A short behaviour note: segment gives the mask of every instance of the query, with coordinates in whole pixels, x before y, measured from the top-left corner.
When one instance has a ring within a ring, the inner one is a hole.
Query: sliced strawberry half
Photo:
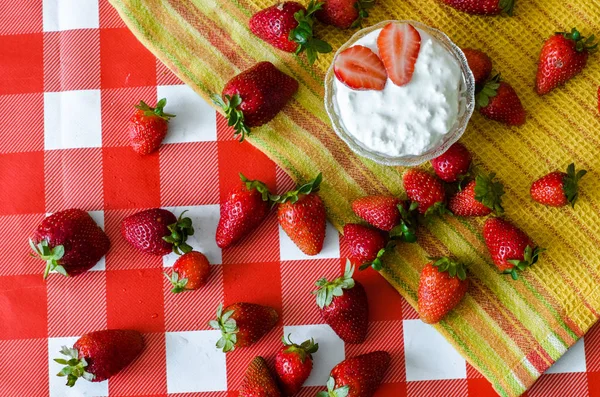
[[[334,72],[337,78],[348,87],[358,90],[383,90],[387,80],[387,74],[384,65],[379,57],[369,48],[359,45],[355,45],[341,52],[336,58],[334,66]]]
[[[398,86],[402,86],[407,84],[411,81],[420,49],[421,43],[421,37],[418,31],[411,25],[407,23],[390,23],[383,28],[378,37],[377,42],[380,56],[388,75],[392,82]]]

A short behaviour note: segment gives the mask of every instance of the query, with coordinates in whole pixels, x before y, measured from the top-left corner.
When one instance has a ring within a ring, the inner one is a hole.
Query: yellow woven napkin
[[[600,79],[599,57],[591,57],[587,69],[566,86],[540,98],[533,91],[537,57],[544,39],[554,32],[577,26],[583,34],[600,33],[600,3],[596,0],[517,0],[515,17],[477,17],[460,13],[431,0],[379,0],[367,23],[390,19],[415,19],[446,32],[459,46],[481,48],[489,54],[504,78],[514,86],[529,113],[528,122],[521,128],[509,128],[475,114],[462,140],[485,169],[496,172],[506,188],[505,205],[507,217],[527,232],[541,246],[547,248],[539,262],[517,281],[498,274],[490,260],[481,235],[483,220],[440,217],[421,229],[418,244],[404,244],[385,258],[384,276],[414,307],[419,274],[428,257],[451,254],[469,263],[473,284],[461,305],[436,327],[493,385],[502,396],[519,396],[557,359],[596,322],[600,308],[600,242],[599,227],[600,203],[598,174],[600,131],[596,94]],[[274,3],[268,0],[110,0],[135,35],[162,61],[206,100],[212,92],[219,92],[229,78],[261,60],[269,60],[301,83],[299,92],[290,105],[267,126],[255,129],[250,140],[298,181],[306,181],[322,170],[324,177],[321,193],[330,219],[339,230],[345,222],[357,221],[348,203],[356,197],[377,193],[403,194],[400,169],[380,166],[354,155],[333,132],[323,106],[323,77],[333,55],[322,56],[313,69],[302,59],[276,50],[253,36],[246,25],[253,13]],[[549,171],[562,170],[571,162],[590,171],[582,182],[582,190],[577,208],[552,209],[532,203],[528,193],[531,182]],[[351,36],[352,32],[318,25],[318,34],[337,48]]]

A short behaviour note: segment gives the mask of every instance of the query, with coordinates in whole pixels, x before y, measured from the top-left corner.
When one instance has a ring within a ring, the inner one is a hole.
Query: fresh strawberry
[[[560,207],[570,204],[574,208],[578,195],[578,186],[579,180],[588,172],[585,170],[579,170],[577,173],[573,162],[567,167],[567,173],[555,171],[539,179],[532,184],[530,191],[532,199],[547,206]]]
[[[359,45],[354,45],[337,55],[334,62],[334,73],[338,80],[350,88],[357,90],[383,90],[387,80],[387,73],[381,60],[370,48]]]
[[[278,70],[271,62],[261,62],[232,78],[225,86],[221,96],[214,94],[210,97],[216,105],[222,108],[228,121],[228,125],[234,128],[234,135],[239,136],[239,140],[243,141],[246,135],[250,134],[252,127],[257,127],[267,123],[277,115],[298,90],[299,86],[298,81]]]
[[[476,217],[489,215],[493,210],[498,214],[503,214],[502,199],[504,193],[504,189],[502,183],[495,181],[495,174],[492,173],[488,175],[481,173],[476,176],[475,180],[470,181],[465,187],[450,198],[448,208],[455,215],[463,217]]]
[[[476,86],[480,87],[486,82],[490,75],[493,67],[491,58],[484,52],[478,49],[466,48],[462,49],[462,50],[467,60],[469,67],[472,72],[474,76]]]
[[[401,202],[396,197],[380,195],[378,196],[368,196],[354,200],[352,203],[352,208],[355,213],[373,226],[385,231],[391,231],[394,227],[400,223],[401,217],[398,206]]]
[[[220,219],[217,227],[216,236],[216,243],[221,248],[226,248],[234,244],[258,226],[268,214],[270,208],[269,197],[269,191],[265,184],[259,181],[248,180],[244,175],[240,174],[241,184],[229,193],[225,201],[221,203],[220,210]]]
[[[420,317],[425,323],[432,324],[438,323],[450,311],[457,306],[466,293],[468,286],[468,281],[464,265],[446,257],[442,257],[426,265],[421,272],[418,293],[418,310]]]
[[[361,265],[361,269],[370,265],[377,270],[381,270],[381,258],[385,251],[387,240],[385,234],[378,230],[358,224],[349,223],[343,226],[344,237],[350,249],[350,256],[353,261]]]
[[[192,247],[186,243],[187,237],[193,235],[194,231],[191,219],[183,216],[186,211],[182,212],[179,218],[166,209],[155,208],[138,212],[123,219],[121,226],[121,234],[133,247],[148,254],[160,256],[167,255],[172,251],[179,255],[192,251]]]
[[[168,101],[164,98],[157,103],[156,108],[152,108],[143,101],[135,106],[136,110],[130,120],[129,131],[129,135],[132,147],[135,152],[141,155],[145,155],[153,152],[158,149],[167,133],[169,119],[176,116],[172,114],[164,113],[164,107]]]
[[[282,339],[284,346],[277,354],[275,360],[275,369],[284,395],[291,396],[297,393],[311,373],[313,365],[312,354],[318,351],[318,344],[312,339],[304,341],[301,345],[293,344],[289,335],[286,341],[285,335]]]
[[[368,329],[368,303],[366,293],[363,286],[352,278],[354,272],[354,268],[348,260],[347,262],[344,274],[340,277],[330,282],[325,278],[321,278],[316,282],[317,290],[312,292],[316,295],[317,305],[319,306],[321,315],[324,320],[344,342],[355,344],[361,343],[365,341]]]
[[[94,382],[101,382],[118,373],[127,366],[140,354],[144,347],[144,341],[142,336],[139,332],[130,330],[102,330],[87,333],[80,337],[71,348],[63,346],[60,353],[66,355],[67,359],[59,358],[54,361],[65,366],[56,376],[67,376],[67,386],[73,387],[79,378]]]
[[[407,23],[399,23],[391,22],[383,28],[378,36],[377,43],[379,54],[391,81],[398,86],[403,86],[407,84],[411,81],[421,45],[421,37],[419,32],[411,25]]]
[[[209,321],[209,324],[213,329],[220,330],[222,335],[216,345],[218,349],[222,349],[225,352],[233,351],[237,347],[246,347],[251,345],[257,341],[275,326],[279,318],[278,314],[273,308],[252,303],[240,302],[228,306],[224,309],[221,303],[217,309],[217,319]]]
[[[499,73],[486,83],[482,90],[476,95],[476,105],[479,111],[484,117],[510,125],[518,126],[524,124],[526,117],[526,113],[517,94],[511,85],[501,80]]]
[[[527,235],[521,230],[508,221],[497,217],[493,217],[486,220],[483,230],[483,234],[486,245],[494,263],[499,270],[505,274],[510,274],[514,280],[518,279],[517,271],[522,271],[537,262],[539,254],[545,249],[536,247]]]
[[[239,391],[239,397],[280,397],[281,395],[276,383],[269,370],[267,363],[263,357],[257,356],[251,362],[246,370],[241,388]]]
[[[326,214],[325,207],[321,199],[316,193],[322,180],[322,176],[320,172],[315,179],[301,186],[296,189],[276,198],[276,200],[279,204],[277,210],[279,223],[282,228],[299,249],[307,255],[317,255],[322,249],[325,237],[326,227]]]
[[[368,10],[375,5],[375,0],[325,0],[321,10],[317,11],[316,15],[319,20],[323,23],[345,29],[352,27],[362,27],[362,20],[369,16]]]
[[[403,182],[407,195],[411,201],[418,203],[417,211],[421,214],[428,215],[437,212],[442,213],[447,211],[445,207],[445,199],[446,199],[444,187],[441,181],[433,175],[420,169],[408,169],[403,176]]]
[[[172,293],[179,293],[188,290],[195,290],[205,285],[208,279],[210,272],[210,263],[204,254],[196,251],[191,251],[179,257],[174,264],[171,276],[166,273],[164,273],[168,280],[172,283],[173,286]]]
[[[590,53],[597,50],[598,43],[594,43],[595,38],[593,35],[587,38],[581,35],[578,29],[574,28],[569,32],[559,32],[547,39],[542,48],[539,59],[538,69],[536,77],[536,92],[540,95],[544,95],[572,78],[581,72],[585,67]]]
[[[510,16],[513,15],[514,4],[515,0],[440,0],[444,3],[460,11],[471,14],[480,15],[496,15],[503,12]]]
[[[327,385],[328,390],[319,392],[316,397],[372,397],[379,387],[385,374],[389,367],[391,359],[389,353],[382,351],[376,351],[365,354],[346,359],[335,366],[332,370]]]
[[[45,218],[36,229],[33,236],[29,241],[34,255],[47,262],[44,272],[45,279],[51,271],[56,271],[65,276],[75,276],[93,267],[109,250],[110,242],[106,234],[95,222],[88,213],[79,209],[68,209],[53,214]]]
[[[472,160],[471,154],[465,146],[458,142],[456,142],[445,152],[441,155],[431,160],[431,164],[437,176],[444,181],[450,183],[462,180],[468,173]]]
[[[312,65],[316,60],[319,53],[328,53],[332,51],[332,47],[326,42],[314,37],[313,26],[315,13],[321,9],[323,3],[311,0],[307,8],[299,3],[290,1],[276,4],[260,11],[251,17],[249,24],[251,31],[260,38],[275,47],[281,50],[298,54],[306,51],[308,62]]]

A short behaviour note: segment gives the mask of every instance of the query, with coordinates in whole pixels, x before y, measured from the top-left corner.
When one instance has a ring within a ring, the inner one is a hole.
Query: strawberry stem
[[[300,10],[295,13],[294,17],[298,23],[297,27],[290,31],[288,40],[298,43],[298,46],[295,52],[296,56],[306,51],[307,59],[310,65],[314,64],[317,58],[319,53],[328,53],[332,51],[331,45],[324,41],[314,37],[313,27],[314,21],[314,16],[315,12],[321,9],[324,3],[311,0],[306,10]]]
[[[500,0],[499,2],[499,6],[508,16],[512,16],[513,14],[515,0]]]
[[[69,277],[69,276],[64,267],[60,264],[60,260],[63,258],[65,251],[63,245],[58,245],[54,247],[50,248],[48,241],[46,239],[42,240],[36,245],[33,240],[29,239],[29,244],[33,251],[32,256],[37,257],[47,262],[42,278],[46,279],[51,271],[55,271],[64,276]]]
[[[347,260],[344,274],[341,276],[330,282],[325,278],[321,278],[315,283],[318,289],[312,292],[316,295],[317,305],[322,309],[331,304],[334,297],[343,295],[343,290],[354,288],[355,282],[352,277],[355,269],[349,260]]]
[[[287,347],[285,350],[286,353],[296,353],[299,357],[303,364],[307,357],[312,358],[312,353],[318,352],[318,343],[315,343],[314,339],[306,340],[301,345],[296,344],[291,341],[291,334],[289,334],[286,340],[285,334],[282,338],[283,344]]]
[[[522,260],[516,259],[506,261],[514,266],[510,269],[508,269],[503,272],[505,274],[510,274],[513,280],[518,280],[518,271],[523,271],[537,262],[539,257],[539,254],[545,251],[545,249],[537,247],[533,248],[528,245],[525,249],[524,253],[524,257]]]
[[[241,97],[237,94],[231,96],[226,94],[224,100],[219,94],[212,94],[211,98],[214,104],[222,108],[225,114],[225,117],[228,121],[228,125],[234,128],[234,136],[239,136],[239,142],[243,142],[246,136],[250,136],[251,132],[250,128],[244,123],[244,115],[242,110],[238,108],[241,105],[242,101]]]
[[[143,101],[141,99],[139,104],[134,106],[136,109],[144,111],[144,116],[157,116],[167,121],[171,118],[177,117],[173,114],[165,113],[164,108],[167,102],[166,98],[161,98],[163,99],[159,100],[155,108],[151,107]]]
[[[358,11],[358,16],[356,20],[352,23],[351,28],[361,28],[363,27],[362,23],[363,19],[368,18],[369,14],[368,10],[375,5],[375,0],[359,0],[353,5]]]
[[[487,175],[483,173],[479,173],[476,177],[474,191],[475,195],[475,199],[493,211],[500,215],[504,213],[504,209],[502,206],[502,196],[505,194],[503,184],[494,180],[496,175],[494,172]]]
[[[467,277],[466,271],[466,267],[463,263],[459,262],[447,257],[443,257],[439,258],[428,258],[433,261],[432,265],[437,268],[438,272],[447,272],[452,278],[457,277],[461,280],[465,280]]]
[[[171,234],[162,238],[163,240],[173,245],[173,251],[178,255],[182,255],[189,252],[193,249],[186,241],[188,237],[194,234],[194,230],[191,219],[183,216],[187,210],[181,213],[176,223],[167,226]]]
[[[575,41],[576,45],[575,48],[577,52],[594,52],[598,49],[598,44],[595,40],[595,34],[588,37],[582,36],[580,32],[576,28],[572,28],[570,32],[557,32],[555,33],[561,35],[566,39]]]
[[[336,389],[335,386],[335,379],[332,377],[330,377],[327,382],[327,391],[322,391],[318,392],[316,397],[347,397],[350,391],[350,387],[347,385],[340,387]]]
[[[186,290],[185,286],[187,285],[189,279],[185,278],[179,279],[179,275],[177,272],[173,271],[170,277],[166,272],[163,273],[167,279],[172,284],[174,288],[172,288],[171,292],[176,294],[182,292]]]
[[[401,215],[401,219],[400,224],[394,227],[389,234],[390,239],[398,241],[402,241],[410,243],[414,243],[417,241],[416,232],[417,219],[415,212],[418,207],[418,202],[411,202],[408,211],[401,202],[397,207]]]
[[[500,87],[501,75],[498,73],[486,82],[484,86],[481,91],[477,94],[476,99],[476,105],[477,109],[484,108],[488,106],[491,98],[496,96],[498,88]]]
[[[577,173],[574,163],[571,163],[567,168],[567,172],[564,178],[563,187],[564,193],[567,198],[573,209],[578,198],[578,186],[579,180],[588,172],[585,170],[579,170]]]
[[[249,191],[255,189],[262,195],[262,201],[266,201],[270,200],[271,196],[270,192],[268,188],[262,181],[256,180],[250,180],[241,173],[239,175],[241,180]]]
[[[222,337],[216,342],[216,347],[226,353],[235,349],[235,345],[237,342],[237,334],[239,331],[235,319],[231,318],[234,313],[233,309],[223,314],[223,304],[219,304],[217,311],[217,319],[209,321],[209,326],[214,329],[221,331]]]
[[[310,181],[305,184],[298,187],[294,190],[288,192],[282,195],[271,195],[270,199],[274,202],[280,203],[291,202],[292,204],[296,203],[299,199],[301,195],[306,195],[315,192],[319,190],[322,179],[322,173],[319,173],[314,179]]]
[[[90,373],[85,370],[88,364],[84,357],[79,358],[77,349],[63,346],[59,353],[66,356],[69,359],[58,358],[53,360],[60,364],[65,365],[57,375],[57,376],[62,377],[67,376],[67,386],[73,387],[79,378],[83,378],[89,381],[93,381],[96,376]]]

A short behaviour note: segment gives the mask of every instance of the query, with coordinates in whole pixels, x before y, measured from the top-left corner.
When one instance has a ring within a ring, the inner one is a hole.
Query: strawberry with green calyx
[[[302,10],[299,11],[294,14],[294,18],[298,21],[298,26],[289,33],[290,39],[298,43],[298,46],[295,52],[296,55],[306,52],[308,63],[312,66],[317,58],[319,53],[330,53],[332,49],[331,45],[322,40],[315,38],[313,34],[314,14],[323,7],[323,3],[322,2],[311,0],[308,5],[306,11]]]
[[[228,122],[228,126],[233,127],[234,131],[234,135],[239,135],[239,141],[243,142],[246,136],[250,135],[251,129],[244,121],[244,112],[239,107],[243,101],[239,94],[229,95],[224,95],[224,98],[214,93],[211,97],[213,103],[223,109],[224,115]]]
[[[407,202],[399,203],[397,207],[401,216],[400,223],[390,231],[389,236],[392,241],[414,243],[417,241],[416,231],[417,221],[416,212],[418,208],[418,202],[411,202],[407,209]],[[390,247],[386,247],[387,251]]]
[[[427,216],[434,214],[440,214],[449,213],[446,207],[446,195],[444,186],[439,178],[423,170],[413,168],[404,172],[403,177],[403,184],[408,197],[414,203],[418,203],[417,211],[421,214]]]
[[[369,11],[375,4],[375,0],[325,0],[322,9],[316,13],[318,19],[323,23],[337,27],[342,29],[362,27],[362,21],[369,16]]]
[[[458,142],[456,142],[451,146],[441,155],[431,160],[431,164],[437,176],[444,181],[450,183],[462,181],[469,173],[472,161],[472,155],[465,146]]]
[[[277,354],[275,360],[275,369],[278,376],[279,382],[284,392],[284,395],[290,396],[296,394],[300,389],[312,371],[313,363],[312,354],[318,351],[318,344],[314,342],[314,339],[307,340],[299,345],[292,342],[289,335],[287,339],[283,335],[282,340],[284,346]]]
[[[444,3],[458,10],[469,14],[478,15],[496,15],[504,12],[507,16],[512,16],[513,14],[515,0],[440,0]]]
[[[204,254],[196,251],[191,251],[179,257],[174,264],[171,276],[164,272],[165,276],[173,286],[171,292],[178,293],[185,291],[194,290],[199,288],[206,284],[210,273],[210,263]]]
[[[400,200],[393,196],[376,195],[372,196],[368,196],[356,199],[352,203],[353,212],[373,226],[381,230],[390,232],[394,227],[400,223],[401,215],[398,209],[398,205],[400,204]]]
[[[319,391],[316,397],[345,397],[349,396],[350,386],[348,385],[341,386],[336,388],[335,381],[334,377],[329,377],[326,385],[327,387],[327,391]]]
[[[266,361],[263,357],[257,356],[250,363],[244,375],[242,385],[239,391],[239,397],[281,397],[281,394],[273,377],[270,372]]]
[[[526,112],[517,94],[511,85],[501,80],[500,74],[497,74],[487,82],[483,88],[476,96],[476,107],[483,116],[489,119],[501,122],[508,125],[519,126],[525,123],[526,119]]]
[[[372,397],[377,391],[389,367],[391,359],[390,354],[384,351],[375,351],[370,353],[364,354],[346,359],[338,364],[331,370],[330,377],[327,383],[328,390],[319,392],[316,397]]]
[[[483,173],[479,173],[474,180],[470,181],[464,188],[456,193],[449,201],[448,209],[455,215],[465,217],[488,216],[491,212],[495,212],[500,216],[504,211],[502,204],[502,197],[504,194],[504,189],[502,183],[495,181],[495,172],[488,175]]]
[[[188,211],[184,210],[180,215],[175,223],[170,224],[167,227],[170,232],[170,235],[163,237],[163,240],[173,245],[173,251],[178,255],[182,255],[191,252],[193,248],[188,244],[186,242],[188,237],[194,234],[194,227],[193,229],[191,218],[182,216]]]
[[[542,204],[555,207],[561,207],[569,204],[574,208],[576,202],[578,197],[578,186],[579,180],[588,172],[585,170],[576,171],[574,163],[571,163],[568,167],[566,173],[557,171],[550,173],[534,182],[531,187],[530,192],[532,199]]]
[[[151,107],[143,101],[135,106],[136,110],[130,120],[129,129],[129,134],[132,148],[137,153],[143,155],[151,153],[158,149],[167,133],[168,127],[168,121],[172,118],[177,116],[164,112],[167,101],[164,97],[157,104],[155,108]]]
[[[510,274],[513,280],[518,280],[518,275],[517,271],[523,271],[537,262],[539,258],[539,254],[546,250],[538,247],[532,248],[528,244],[524,250],[523,259],[510,259],[506,261],[514,266],[510,269],[504,270],[503,274]]]
[[[361,264],[361,270],[373,264],[377,271],[381,267],[381,258],[384,254],[387,242],[387,237],[382,231],[358,224],[348,223],[343,227],[344,238],[350,249],[350,259],[355,262]]]

